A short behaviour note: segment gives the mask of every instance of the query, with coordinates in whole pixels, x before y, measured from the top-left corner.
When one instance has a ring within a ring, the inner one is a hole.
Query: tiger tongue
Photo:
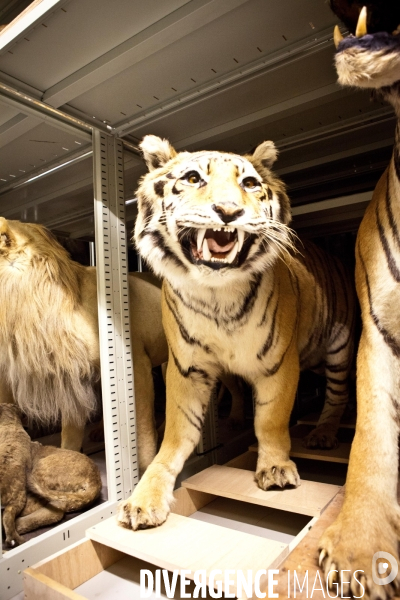
[[[207,230],[205,237],[207,241],[210,252],[215,253],[225,253],[230,251],[233,247],[236,240],[236,234],[231,232],[219,231]]]

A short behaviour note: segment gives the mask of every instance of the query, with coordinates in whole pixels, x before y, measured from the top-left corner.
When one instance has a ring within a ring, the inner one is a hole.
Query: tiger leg
[[[255,431],[258,441],[258,459],[255,479],[261,489],[266,490],[273,486],[284,487],[288,485],[298,486],[300,481],[295,463],[289,459],[290,446],[289,421],[294,402],[299,376],[299,364],[297,352],[296,350],[287,355],[283,363],[275,374],[263,377],[253,383],[255,395]]]
[[[340,423],[341,418],[348,402],[349,391],[348,382],[350,367],[349,357],[346,355],[341,363],[338,355],[338,362],[333,362],[333,357],[328,355],[325,370],[327,384],[326,385],[325,401],[323,409],[316,426],[304,440],[304,445],[309,448],[313,448],[332,449],[338,447],[338,441],[336,436]]]
[[[152,374],[152,366],[150,358],[148,357],[143,348],[139,350],[133,347],[134,367],[134,385],[135,393],[137,444],[140,476],[147,468],[156,455],[157,443],[157,434],[154,413],[154,386]]]
[[[166,424],[164,438],[159,451],[154,460],[149,466],[131,496],[119,506],[117,518],[120,524],[133,530],[160,525],[165,521],[170,511],[170,507],[173,501],[173,491],[176,478],[182,469],[185,461],[189,457],[199,440],[205,415],[216,381],[215,377],[193,367],[185,370],[171,359],[168,363],[167,372],[167,391]]]
[[[393,595],[396,578],[392,584],[378,585],[372,580],[372,563],[374,554],[379,551],[389,552],[398,562],[398,538],[400,531],[400,512],[397,500],[399,418],[398,410],[400,399],[399,360],[395,358],[376,327],[370,321],[368,326],[364,323],[357,361],[357,395],[358,409],[356,431],[351,451],[344,504],[338,517],[322,536],[319,545],[321,551],[320,560],[326,574],[332,570],[345,571],[346,581],[351,581],[351,591],[358,596],[363,595],[353,576],[356,570],[364,570],[357,578],[363,577],[366,584],[365,598],[385,598]],[[348,585],[344,585],[344,594],[348,595]],[[386,572],[379,577],[386,577]]]
[[[341,418],[348,402],[349,392],[348,382],[353,359],[354,341],[354,326],[351,319],[346,325],[341,324],[336,326],[339,328],[338,333],[333,329],[333,337],[328,345],[325,360],[326,389],[324,406],[316,427],[304,440],[304,446],[311,448],[322,448],[329,449],[337,447],[338,443],[336,436],[340,423]]]
[[[220,376],[220,380],[230,393],[232,401],[229,419],[230,427],[233,429],[243,429],[245,423],[244,402],[243,393],[239,379],[237,376],[229,374],[224,374]]]

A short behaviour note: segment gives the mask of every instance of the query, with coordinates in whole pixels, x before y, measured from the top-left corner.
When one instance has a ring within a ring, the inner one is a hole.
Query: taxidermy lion
[[[96,268],[85,267],[71,260],[68,254],[43,226],[0,219],[0,402],[15,402],[28,417],[43,423],[52,423],[62,416],[62,447],[79,451],[82,444],[84,426],[96,407],[93,385],[100,377],[100,364],[98,328]],[[156,454],[156,432],[154,420],[154,393],[151,369],[167,360],[167,347],[161,320],[161,293],[158,287],[139,277],[129,276],[129,291],[131,318],[131,343],[135,374],[136,424],[140,472],[145,469]]]
[[[367,10],[360,1],[331,0],[332,8],[355,35],[343,38],[338,27],[335,31],[336,54],[335,59],[339,84],[374,89],[378,97],[391,103],[397,116],[394,151],[389,165],[379,181],[359,229],[356,247],[356,287],[361,306],[363,327],[357,360],[357,419],[355,435],[351,450],[344,503],[336,522],[325,532],[320,541],[320,564],[328,575],[330,584],[340,583],[340,573],[345,575],[343,594],[382,600],[398,593],[400,585],[400,572],[393,570],[387,555],[377,560],[376,552],[388,553],[399,563],[398,545],[400,533],[400,510],[397,498],[398,472],[398,446],[400,419],[400,1],[374,0],[366,2]],[[361,585],[357,585],[354,574],[358,570],[358,575]]]
[[[98,468],[90,458],[77,452],[49,446],[43,446],[37,442],[32,442],[29,436],[23,429],[17,406],[8,404],[0,404],[0,489],[2,509],[4,509],[2,520],[6,536],[5,541],[11,548],[24,542],[21,535],[42,526],[58,522],[63,518],[65,512],[77,511],[90,504],[99,496],[102,484]]]
[[[290,206],[284,185],[270,170],[278,154],[272,142],[264,142],[248,157],[221,152],[176,152],[168,141],[146,135],[140,146],[150,171],[141,181],[137,193],[139,211],[135,231],[135,242],[140,252],[158,276],[163,277],[163,322],[170,350],[167,371],[167,410],[165,436],[159,452],[128,500],[119,507],[118,517],[121,524],[133,529],[162,524],[169,513],[175,479],[198,440],[209,402],[221,373],[237,374],[253,386],[255,405],[255,431],[259,442],[258,461],[255,477],[260,489],[300,484],[295,464],[289,459],[290,441],[288,425],[297,387],[300,368],[322,369],[327,378],[325,407],[313,436],[319,441],[333,440],[348,396],[347,380],[352,361],[354,310],[353,284],[340,263],[311,244],[306,245],[297,252],[290,228]]]

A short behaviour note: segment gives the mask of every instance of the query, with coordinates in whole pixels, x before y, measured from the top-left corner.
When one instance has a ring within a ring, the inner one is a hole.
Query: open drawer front
[[[215,465],[184,481],[182,487],[175,491],[176,504],[166,523],[157,528],[133,532],[118,526],[114,516],[86,530],[86,539],[24,571],[24,587],[27,600],[90,600],[94,598],[139,598],[139,570],[144,569],[152,571],[163,569],[169,572],[169,582],[173,581],[171,572],[186,570],[186,579],[193,579],[195,572],[203,571],[204,582],[217,590],[225,588],[226,571],[231,570],[229,592],[242,597],[244,588],[238,572],[260,574],[257,584],[261,590],[267,586],[267,570],[279,568],[338,492],[338,486],[306,481],[297,489],[262,492],[254,481],[254,474],[247,470]],[[247,505],[249,511],[268,509],[289,515],[297,514],[306,515],[305,525],[290,543],[236,529],[197,519],[194,515],[219,497],[224,497]],[[124,593],[115,587],[106,595],[100,595],[108,584],[100,578],[106,572],[119,573],[119,579],[127,579]],[[247,588],[246,597],[254,594],[255,577],[251,578],[252,589]],[[96,592],[86,592],[85,582],[91,583],[91,589],[103,588]],[[177,595],[181,588],[178,580]],[[190,584],[186,591],[190,594]]]

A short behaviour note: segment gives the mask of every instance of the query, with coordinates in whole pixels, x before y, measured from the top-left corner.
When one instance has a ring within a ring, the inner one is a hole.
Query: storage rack
[[[32,540],[2,556],[0,563],[0,578],[5,600],[22,590],[22,570],[38,560],[82,538],[87,527],[114,513],[117,502],[129,496],[138,478],[134,410],[133,365],[130,346],[127,247],[125,224],[125,204],[123,182],[123,142],[103,131],[77,123],[60,113],[54,114],[44,105],[40,106],[38,102],[32,102],[33,108],[21,101],[20,109],[31,114],[43,115],[57,127],[71,129],[85,140],[92,139],[93,150],[94,206],[96,233],[96,259],[98,283],[98,302],[101,367],[108,491],[108,501]],[[7,89],[7,96],[0,96],[0,100],[15,105],[19,103],[18,95]],[[82,137],[82,128],[87,131]],[[28,95],[23,99],[28,102]]]
[[[393,118],[389,107],[370,104],[368,95],[338,88],[332,62],[332,32],[336,19],[330,14],[325,1],[308,0],[271,3],[264,0],[171,0],[161,3],[118,0],[118,10],[103,0],[36,0],[0,37],[0,106],[10,109],[10,117],[0,118],[0,147],[33,130],[41,121],[77,136],[82,144],[79,149],[46,163],[45,169],[56,167],[69,158],[77,166],[94,152],[97,178],[100,170],[99,137],[107,138],[107,190],[115,190],[106,209],[117,244],[110,249],[114,260],[123,249],[121,197],[117,194],[114,157],[121,142],[130,158],[125,198],[129,197],[142,167],[135,153],[135,143],[146,132],[169,136],[177,149],[222,148],[233,151],[247,151],[266,136],[276,141],[281,154],[276,171],[292,184],[294,225],[304,230],[337,222],[358,223],[368,202],[373,185],[356,193],[345,186],[326,192],[319,197],[301,195],[305,182],[296,174],[311,173],[318,185],[326,182],[326,167],[331,161],[347,175],[352,170],[359,180],[379,168],[373,157],[392,146]],[[124,491],[116,491],[118,472],[108,466],[109,490],[113,500],[13,551],[0,561],[0,580],[14,584],[19,570],[60,547],[80,538],[84,529],[114,511],[116,499],[128,493],[134,483],[126,466],[133,457],[133,429],[128,418],[130,389],[119,389],[120,411],[111,411],[111,380],[107,368],[102,374],[110,405],[108,430],[110,437],[117,412],[123,424],[118,442],[128,453],[119,480]],[[74,238],[92,233],[92,207],[88,205],[44,224],[50,227],[66,225]],[[25,175],[0,183],[0,213],[11,218],[16,210],[6,191],[43,172],[38,166]],[[100,248],[104,222],[101,216],[107,201],[100,193],[96,203],[97,255],[100,282],[106,283]],[[40,215],[40,203],[57,201],[57,193],[51,189],[38,198],[20,201],[22,218],[35,206]],[[113,338],[114,349],[126,382],[130,380],[129,357],[121,355],[125,340]],[[117,312],[121,301],[124,272],[112,273],[120,293],[109,299]],[[91,178],[66,185],[66,191],[72,195],[91,183]],[[208,449],[216,446],[215,433],[203,437]],[[52,55],[52,44],[61,39],[61,51]],[[100,309],[107,311],[107,298],[99,295]],[[199,463],[207,467],[213,457],[208,453]],[[133,220],[132,206],[127,207],[127,220]],[[107,439],[107,453],[113,458],[112,444]],[[102,369],[107,362],[102,350]],[[147,99],[142,105],[138,93]],[[11,596],[18,588],[10,586]],[[107,337],[109,329],[99,335]]]

